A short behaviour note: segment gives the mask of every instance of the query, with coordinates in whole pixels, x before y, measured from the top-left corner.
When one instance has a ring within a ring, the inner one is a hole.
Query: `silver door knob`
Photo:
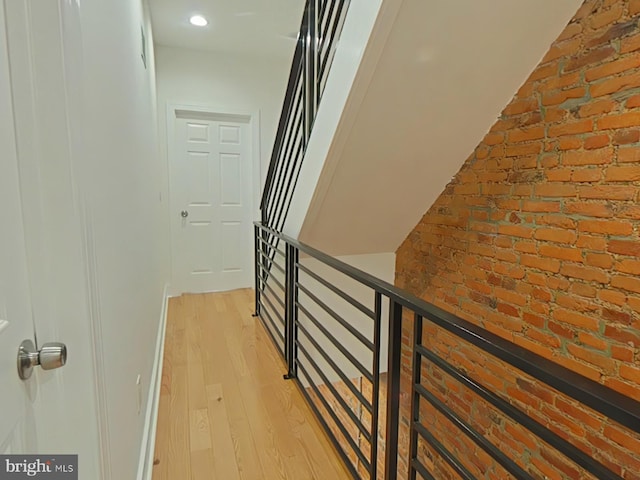
[[[182,212],[181,210],[181,215],[183,218],[187,218],[189,214],[189,212],[185,210],[183,210]]]
[[[28,339],[22,342],[19,348],[17,364],[19,377],[23,380],[29,379],[32,374],[34,367],[39,365],[45,370],[50,370],[62,367],[66,364],[67,358],[67,348],[63,343],[55,342],[44,344],[40,351],[36,350],[34,343]]]

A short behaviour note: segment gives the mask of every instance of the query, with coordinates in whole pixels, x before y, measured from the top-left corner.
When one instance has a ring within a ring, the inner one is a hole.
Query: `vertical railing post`
[[[413,359],[412,384],[411,389],[412,393],[411,398],[411,412],[409,428],[410,430],[410,449],[408,461],[408,466],[409,480],[416,480],[417,474],[412,462],[417,458],[418,434],[414,426],[420,419],[420,396],[416,389],[416,385],[421,384],[421,374],[422,358],[416,347],[422,345],[422,333],[423,317],[416,313],[414,315],[414,323],[413,346],[412,351]]]
[[[260,289],[261,287],[259,279],[260,271],[260,252],[259,248],[260,240],[259,242],[260,229],[258,225],[254,225],[254,276],[255,298],[254,316],[257,317],[260,315]]]
[[[318,0],[309,0],[309,47],[308,54],[309,82],[308,86],[309,96],[309,107],[308,111],[309,121],[309,138],[312,130],[317,108],[317,101],[318,79],[317,56],[319,36],[318,32],[319,28],[318,21]]]
[[[387,411],[385,461],[385,480],[396,480],[397,476],[399,426],[400,394],[401,362],[402,338],[402,305],[390,298],[389,317],[388,362],[387,393]]]
[[[373,409],[371,427],[371,456],[370,461],[371,465],[370,480],[377,480],[377,470],[378,464],[377,460],[378,454],[378,439],[380,387],[380,362],[381,340],[382,308],[382,294],[376,291],[374,299],[374,311],[375,315],[374,324],[374,336],[373,369],[372,403]]]
[[[287,363],[287,373],[283,378],[288,379],[295,378],[296,373],[295,369],[296,357],[297,311],[297,271],[298,249],[286,242],[285,281],[285,355]]]

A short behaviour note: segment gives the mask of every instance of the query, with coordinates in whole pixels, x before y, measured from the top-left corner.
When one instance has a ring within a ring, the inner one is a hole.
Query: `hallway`
[[[164,363],[153,476],[153,480],[272,479],[338,479],[349,478],[338,457],[294,384],[281,379],[285,368],[259,321],[251,316],[253,308],[253,291],[247,289],[224,293],[181,296],[170,300],[165,344]]]

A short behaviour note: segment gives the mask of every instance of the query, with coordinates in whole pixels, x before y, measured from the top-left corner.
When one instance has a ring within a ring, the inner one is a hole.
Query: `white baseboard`
[[[145,421],[141,445],[138,472],[136,478],[138,480],[151,480],[153,471],[154,454],[157,425],[157,421],[161,387],[165,337],[168,309],[168,304],[170,289],[168,283],[165,287],[163,295],[163,303],[157,337],[154,362],[150,381],[150,385],[146,408]]]

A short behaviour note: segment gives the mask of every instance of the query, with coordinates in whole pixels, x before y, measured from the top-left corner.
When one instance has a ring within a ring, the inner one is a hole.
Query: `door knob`
[[[34,343],[28,339],[22,342],[19,348],[17,364],[19,377],[23,380],[29,379],[33,371],[33,367],[39,365],[45,370],[50,370],[62,367],[66,364],[67,356],[67,348],[63,343],[55,342],[44,344],[40,350],[36,350]]]
[[[183,218],[187,218],[189,214],[189,212],[185,210],[183,210],[182,212],[181,210],[181,215]]]

